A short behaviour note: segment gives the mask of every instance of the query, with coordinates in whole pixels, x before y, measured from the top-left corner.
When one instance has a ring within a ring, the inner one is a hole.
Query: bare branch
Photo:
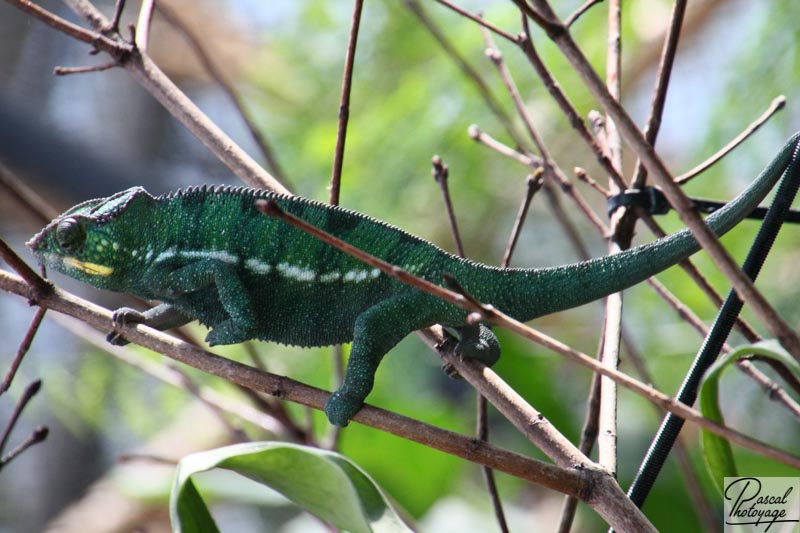
[[[566,18],[564,23],[567,28],[571,27],[578,19],[592,7],[605,0],[586,0],[586,2],[578,8],[570,15]]]
[[[353,420],[468,460],[475,462],[563,493],[586,498],[592,482],[584,471],[563,468],[530,459],[474,439],[371,406],[365,406],[355,416]],[[188,365],[245,387],[321,410],[330,393],[311,387],[282,376],[263,372],[232,360],[217,356],[149,327],[138,324],[121,327],[126,339]],[[37,303],[42,306],[79,319],[97,328],[107,331],[113,328],[112,312],[55,288],[52,293]],[[30,289],[21,278],[0,270],[0,290],[24,296]]]
[[[651,146],[655,146],[656,139],[659,131],[665,105],[667,92],[674,62],[687,4],[687,0],[676,0],[674,4],[670,26],[665,39],[654,89],[649,113],[644,132],[644,137]],[[644,186],[647,173],[639,160],[637,164],[631,188],[640,188]]]
[[[682,184],[701,174],[716,163],[726,155],[733,150],[753,134],[777,112],[785,108],[786,100],[785,96],[781,95],[772,100],[767,110],[744,130],[721,149],[699,165],[683,174],[675,178],[676,183]]]
[[[28,351],[37,331],[46,312],[45,308],[38,308],[28,328],[13,360],[0,386],[0,395],[8,391],[19,367]]]
[[[540,190],[543,184],[543,172],[541,167],[526,178],[526,191],[517,214],[503,257],[501,264],[504,268],[509,266],[512,255],[514,251],[530,206],[532,200],[537,191]]]
[[[513,43],[516,43],[516,37],[513,35],[497,27],[483,19],[483,17],[473,14],[446,0],[435,0],[439,3],[462,16],[475,22],[479,25]]]
[[[460,257],[466,257],[451,199],[448,186],[449,168],[443,162],[440,156],[434,155],[432,159],[432,172],[434,179],[439,186],[444,202],[453,238],[456,246],[457,252]]]
[[[26,0],[5,0],[9,3],[30,14],[53,28],[109,54],[113,59],[130,72],[137,81],[226,165],[238,176],[251,186],[265,188],[284,193],[289,192],[280,182],[262,168],[202,112],[152,61],[149,56],[119,38],[112,39],[99,32],[110,23],[88,0],[65,0],[68,6],[91,23],[96,31],[83,29]]]
[[[336,142],[332,170],[329,203],[339,205],[340,188],[348,121],[350,109],[350,97],[357,42],[363,4],[363,0],[355,0],[353,10],[344,67],[340,99]]]
[[[255,122],[240,94],[218,66],[206,49],[202,42],[182,20],[162,2],[155,5],[166,21],[181,32],[194,52],[203,67],[216,82],[234,105],[249,131],[252,138],[258,147],[270,171],[278,181],[287,184],[288,180],[268,139]]]
[[[614,120],[624,138],[642,161],[655,181],[661,188],[674,208],[700,244],[709,254],[719,269],[731,283],[741,299],[748,303],[770,331],[794,358],[800,360],[800,337],[774,309],[748,278],[697,213],[691,202],[675,182],[663,162],[646,140],[632,119],[609,92],[587,59],[558,18],[546,0],[531,0],[541,15],[530,16],[530,8],[521,0],[515,0],[522,10],[536,21],[544,18],[546,23],[540,24],[582,78],[587,87],[603,108]]]

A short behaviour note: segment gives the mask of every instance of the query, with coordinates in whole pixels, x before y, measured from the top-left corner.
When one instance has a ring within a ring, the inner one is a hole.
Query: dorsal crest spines
[[[264,189],[258,189],[245,186],[219,185],[212,185],[205,184],[201,185],[193,185],[155,197],[156,201],[203,201],[211,197],[216,197],[228,195],[245,198],[260,199],[264,198],[305,200],[304,198],[296,197],[286,194],[278,193]]]

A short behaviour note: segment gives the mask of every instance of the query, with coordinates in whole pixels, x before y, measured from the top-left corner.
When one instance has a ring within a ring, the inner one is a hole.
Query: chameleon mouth
[[[109,276],[114,272],[114,268],[94,263],[81,261],[73,257],[63,257],[63,263],[71,267],[81,271],[87,274],[105,277]]]

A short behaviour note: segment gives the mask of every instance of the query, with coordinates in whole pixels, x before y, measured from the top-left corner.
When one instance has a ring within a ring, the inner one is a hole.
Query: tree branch
[[[590,493],[591,481],[582,471],[563,468],[527,458],[480,441],[378,408],[365,406],[352,420],[509,474],[566,494],[571,494],[586,499]],[[126,339],[192,367],[245,387],[317,409],[322,410],[330,393],[281,376],[265,372],[213,354],[149,327],[137,324],[119,328]],[[102,331],[113,330],[112,312],[54,287],[52,292],[39,300],[35,304],[78,319]],[[20,278],[10,273],[0,270],[0,290],[27,297],[31,288]]]
[[[109,21],[87,0],[64,0],[67,5],[90,22],[96,31],[83,29],[26,0],[5,0],[10,4],[24,11],[57,30],[109,54],[122,67],[129,71],[137,81],[226,165],[235,174],[251,186],[265,188],[284,193],[290,192],[269,173],[261,167],[200,110],[153,62],[146,53],[118,37],[113,39],[99,33],[102,29],[108,27]]]

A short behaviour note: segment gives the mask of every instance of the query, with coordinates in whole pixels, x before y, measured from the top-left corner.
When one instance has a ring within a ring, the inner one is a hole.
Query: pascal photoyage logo
[[[800,477],[724,477],[724,531],[742,533],[759,532],[782,533],[800,533]]]

